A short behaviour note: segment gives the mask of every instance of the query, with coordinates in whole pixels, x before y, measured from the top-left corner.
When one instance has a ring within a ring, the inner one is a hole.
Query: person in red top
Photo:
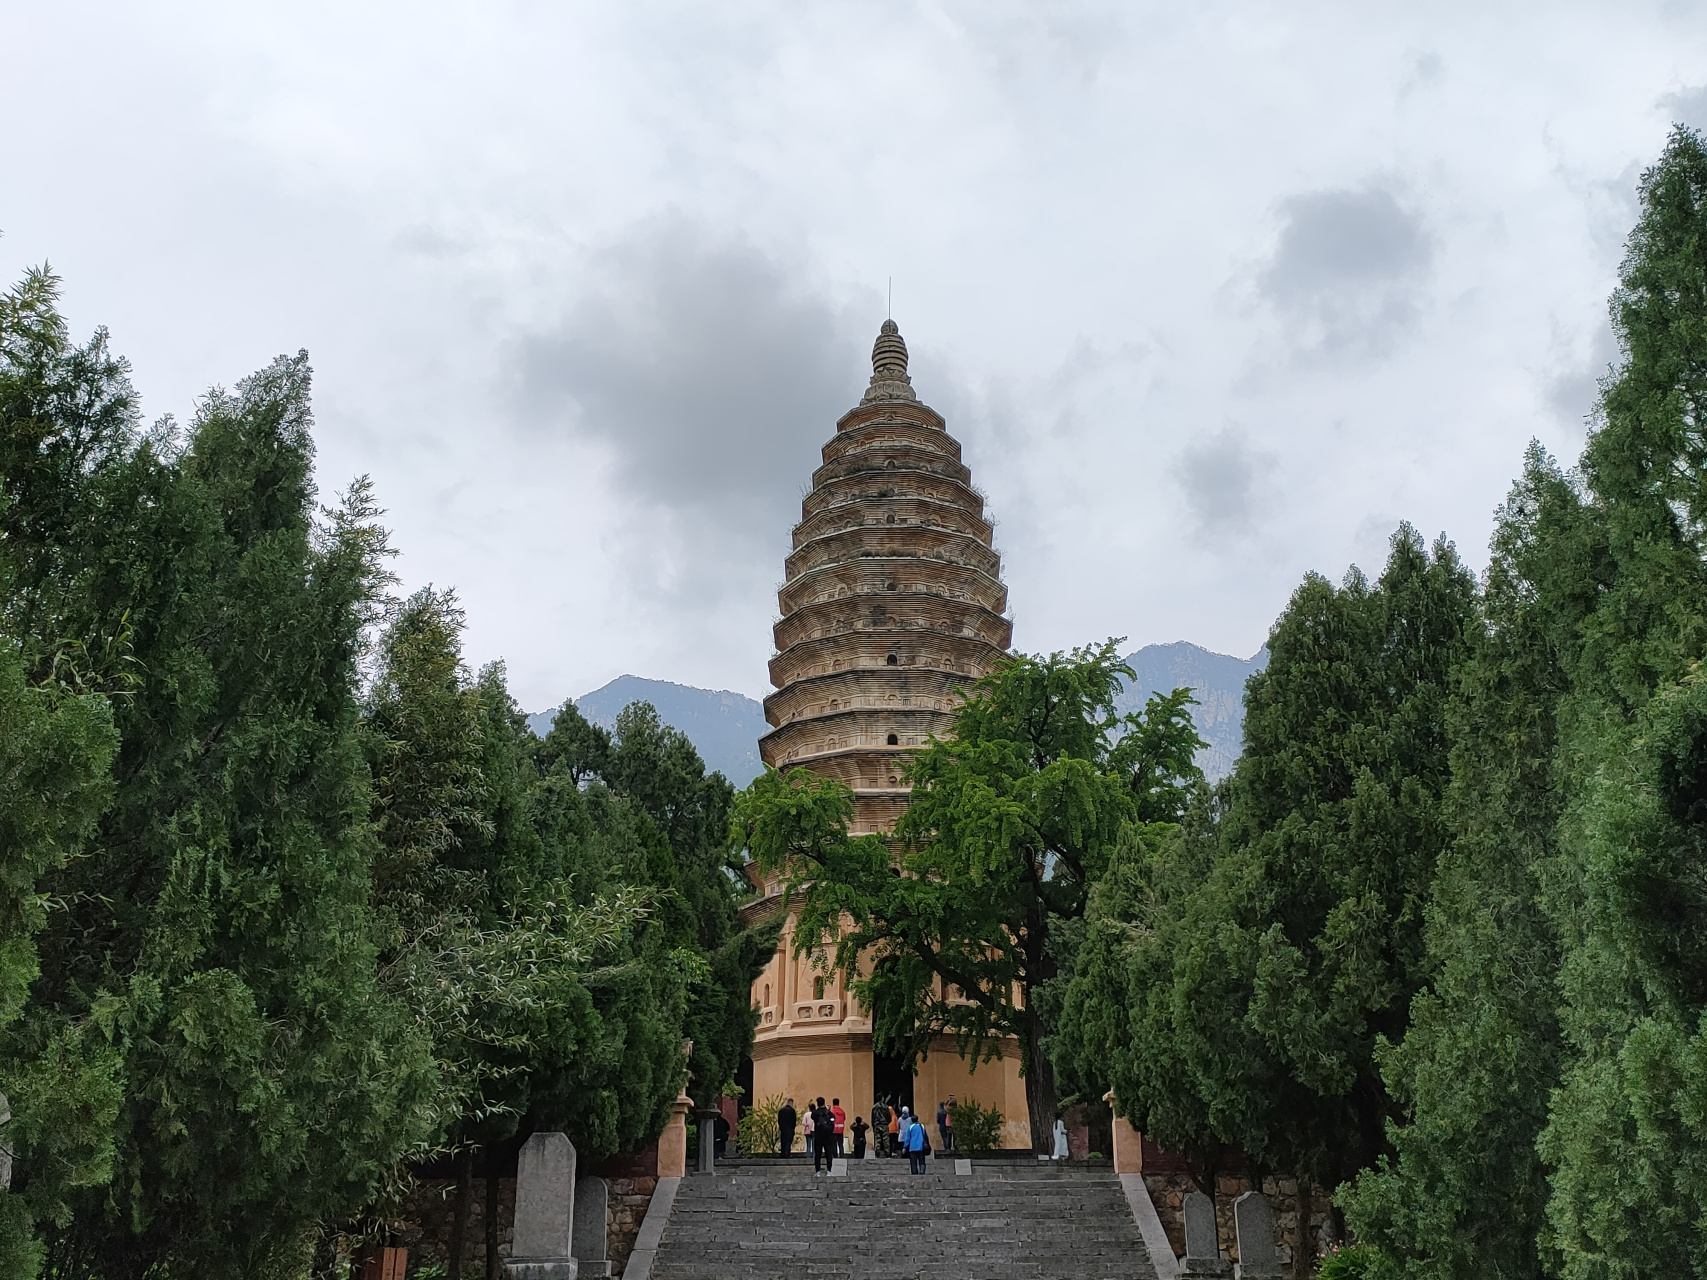
[[[837,1097],[833,1098],[830,1110],[834,1121],[834,1129],[835,1153],[838,1159],[844,1157],[844,1133],[846,1125],[846,1114]]]

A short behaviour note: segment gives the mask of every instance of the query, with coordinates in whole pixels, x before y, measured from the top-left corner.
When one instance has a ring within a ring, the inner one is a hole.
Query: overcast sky
[[[627,673],[761,694],[787,538],[820,448],[865,384],[889,278],[917,392],[946,415],[996,521],[1019,647],[1038,652],[1114,635],[1251,654],[1305,571],[1378,570],[1398,520],[1447,536],[1480,568],[1492,518],[1532,436],[1573,460],[1612,345],[1604,317],[1639,178],[1675,119],[1707,126],[1707,28],[1699,4],[744,4],[45,4],[0,0],[0,271],[51,261],[78,331],[105,324],[132,364],[146,415],[190,416],[197,394],[306,346],[315,368],[320,478],[327,494],[369,472],[387,509],[404,585],[455,585],[468,609],[470,662],[505,657],[518,698],[532,711]]]

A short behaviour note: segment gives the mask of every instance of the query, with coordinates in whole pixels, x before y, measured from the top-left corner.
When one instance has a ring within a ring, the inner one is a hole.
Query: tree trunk
[[[461,1280],[464,1246],[469,1209],[469,1193],[471,1150],[465,1147],[458,1152],[455,1160],[456,1184],[448,1265],[448,1280]]]
[[[485,1158],[486,1206],[484,1225],[485,1245],[485,1280],[500,1280],[500,1266],[498,1252],[499,1233],[498,1229],[499,1195],[500,1188],[497,1168],[490,1147],[482,1150]]]
[[[1310,1225],[1312,1203],[1311,1184],[1307,1175],[1300,1173],[1295,1176],[1297,1215],[1298,1219],[1297,1236],[1298,1243],[1294,1255],[1294,1280],[1309,1280],[1314,1267],[1315,1251]]]
[[[1053,1067],[1043,1047],[1044,1028],[1032,1002],[1029,986],[1025,991],[1028,1038],[1025,1084],[1033,1149],[1036,1153],[1053,1151],[1053,1127],[1057,1106],[1057,1093]]]

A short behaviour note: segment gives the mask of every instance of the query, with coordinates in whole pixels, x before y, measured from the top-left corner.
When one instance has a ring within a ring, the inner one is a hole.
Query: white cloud
[[[888,276],[921,397],[945,410],[999,524],[1019,643],[1050,650],[1111,633],[1251,653],[1306,568],[1337,577],[1403,519],[1451,534],[1474,562],[1529,437],[1572,456],[1592,375],[1636,174],[1658,154],[1671,119],[1699,120],[1707,66],[1687,7],[1661,3],[1540,10],[1450,4],[1418,10],[1102,3],[783,4],[597,0],[577,5],[119,3],[0,10],[1,116],[16,121],[0,183],[0,275],[46,259],[63,272],[75,325],[109,324],[153,413],[186,411],[196,393],[306,345],[314,359],[323,487],[369,471],[389,508],[406,583],[456,584],[469,613],[470,661],[505,656],[524,704],[543,707],[624,672],[761,693],[782,556],[819,448],[860,387]]]

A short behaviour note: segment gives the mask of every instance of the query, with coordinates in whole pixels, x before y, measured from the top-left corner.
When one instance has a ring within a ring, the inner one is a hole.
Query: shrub
[[[1323,1260],[1317,1273],[1317,1280],[1396,1280],[1398,1269],[1387,1255],[1373,1245],[1333,1245]]]
[[[743,1155],[775,1154],[779,1150],[780,1134],[778,1114],[783,1104],[782,1095],[774,1095],[752,1105],[739,1120],[736,1133],[738,1147]]]
[[[981,1153],[1000,1148],[1004,1118],[1000,1110],[983,1108],[975,1101],[956,1102],[949,1110],[956,1151],[966,1153]]]

